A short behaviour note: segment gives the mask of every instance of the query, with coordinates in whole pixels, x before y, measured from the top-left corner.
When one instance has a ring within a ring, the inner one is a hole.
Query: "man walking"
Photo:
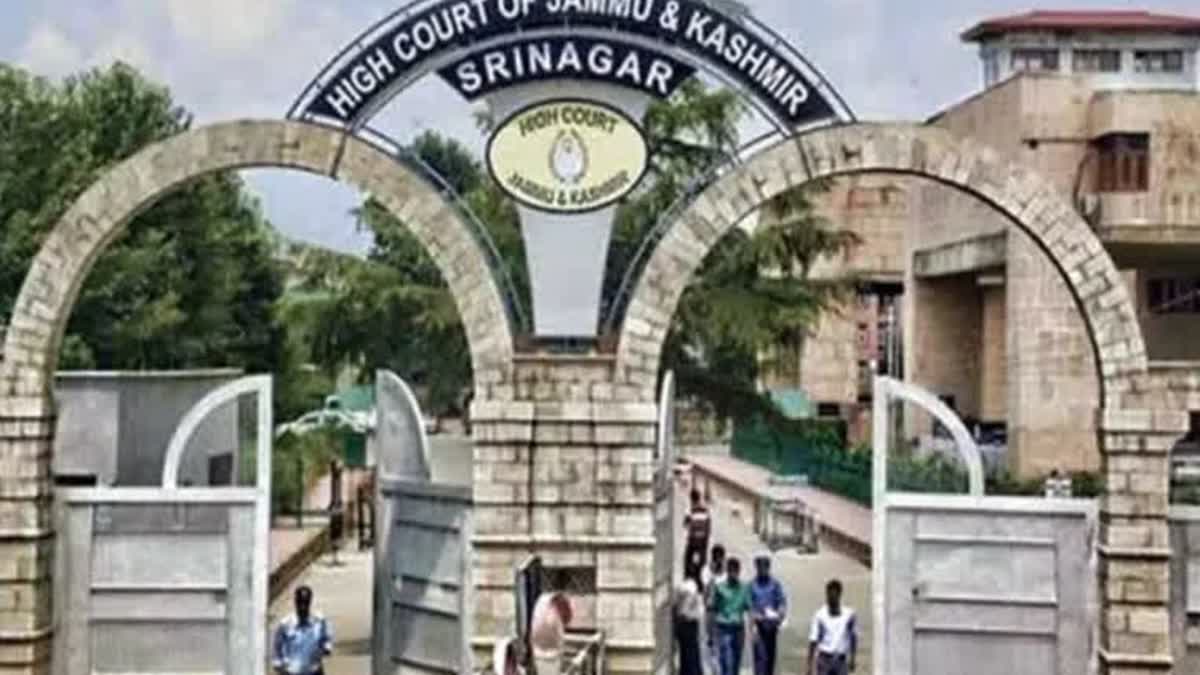
[[[313,593],[309,586],[300,586],[294,593],[295,613],[281,621],[274,635],[272,668],[277,675],[324,675],[322,659],[332,653],[333,634],[328,622],[322,617],[311,612]]]
[[[771,561],[768,554],[762,553],[755,557],[756,574],[749,586],[753,632],[752,651],[755,675],[774,675],[777,657],[777,642],[779,630],[786,618],[787,608],[786,595],[780,582],[771,575]]]
[[[746,634],[747,618],[751,609],[749,592],[745,584],[740,581],[740,561],[735,558],[728,558],[726,565],[726,578],[724,582],[714,585],[714,611],[717,636],[719,675],[739,675]]]
[[[689,511],[685,516],[683,523],[686,531],[686,543],[684,555],[684,578],[693,578],[699,585],[701,581],[700,577],[707,560],[707,552],[712,528],[711,515],[702,500],[701,494],[698,489],[693,489],[690,494],[691,507]]]
[[[712,547],[709,565],[705,570],[702,588],[705,600],[706,616],[704,628],[704,639],[706,667],[714,674],[720,671],[717,642],[717,634],[714,609],[715,605],[715,588],[726,581],[726,551],[722,545],[718,544]]]
[[[808,669],[811,674],[815,664],[815,675],[845,675],[854,671],[856,666],[857,634],[856,617],[852,608],[841,606],[842,585],[839,580],[833,579],[826,585],[826,604],[817,610],[812,620],[808,658]]]

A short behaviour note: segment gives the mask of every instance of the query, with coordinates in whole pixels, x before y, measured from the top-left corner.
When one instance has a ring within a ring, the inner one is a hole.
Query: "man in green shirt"
[[[729,558],[726,562],[726,580],[714,586],[712,599],[714,619],[717,635],[718,660],[720,668],[720,675],[739,675],[746,634],[746,628],[751,610],[751,601],[748,587],[740,581],[740,561],[736,558]]]

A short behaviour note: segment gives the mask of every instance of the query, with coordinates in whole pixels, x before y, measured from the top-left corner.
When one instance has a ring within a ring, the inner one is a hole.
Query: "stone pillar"
[[[0,674],[49,674],[53,620],[51,580],[54,544],[51,457],[53,443],[54,417],[45,401],[0,397]]]
[[[1106,493],[1101,502],[1100,580],[1102,601],[1100,651],[1102,671],[1108,675],[1157,675],[1171,672],[1172,662],[1170,627],[1170,550],[1168,517],[1169,451],[1187,429],[1186,414],[1170,411],[1130,410],[1105,410],[1098,421],[1106,451]]]
[[[517,357],[511,384],[494,385],[471,406],[474,436],[475,562],[476,606],[473,644],[478,658],[489,653],[496,639],[515,633],[514,573],[517,566],[533,553],[541,556],[552,585],[565,583],[575,609],[574,625],[606,632],[608,673],[652,673],[667,654],[656,641],[657,597],[665,599],[655,554],[662,547],[655,535],[654,447],[656,435],[656,404],[638,400],[644,393],[636,387],[613,384],[611,357]]]

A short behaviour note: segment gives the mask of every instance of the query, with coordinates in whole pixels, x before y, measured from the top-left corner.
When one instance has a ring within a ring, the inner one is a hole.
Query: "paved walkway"
[[[844,584],[844,602],[856,610],[859,618],[861,643],[857,673],[871,673],[872,655],[871,574],[869,569],[851,558],[834,551],[823,551],[814,555],[805,555],[793,550],[785,550],[773,555],[773,571],[785,588],[789,603],[789,620],[779,639],[779,663],[776,671],[781,675],[803,675],[807,656],[809,626],[813,612],[824,603],[824,586],[829,579],[839,578]],[[749,579],[753,572],[751,561],[755,553],[763,550],[763,544],[753,532],[726,507],[716,504],[714,510],[713,543],[723,544],[731,556],[737,557],[743,561],[743,579]],[[677,576],[682,572],[683,531],[680,527],[677,531],[676,550],[680,561],[677,565]],[[678,511],[681,515],[685,508],[686,491],[680,489]],[[750,652],[748,647],[743,664],[743,672],[751,672]],[[846,518],[862,516],[849,511],[844,514]],[[869,510],[866,523],[869,529]]]
[[[324,556],[313,564],[270,606],[269,617],[272,628],[292,610],[292,595],[296,586],[306,584],[314,589],[314,608],[331,622],[335,640],[334,655],[324,663],[326,675],[369,675],[371,670],[372,590],[372,551],[343,550],[339,555],[340,566],[331,565],[331,556]]]
[[[719,476],[746,489],[781,500],[798,499],[815,512],[823,524],[859,541],[869,543],[872,535],[872,515],[870,509],[848,499],[809,486],[789,485],[775,485],[771,484],[772,474],[767,470],[729,456],[709,455],[688,455],[685,459],[705,472]]]

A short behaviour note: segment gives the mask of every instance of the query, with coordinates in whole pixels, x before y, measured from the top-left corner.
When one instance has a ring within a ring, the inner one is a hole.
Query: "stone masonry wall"
[[[955,408],[961,416],[980,418],[980,355],[982,314],[979,289],[974,275],[960,275],[938,279],[916,279],[909,288],[912,318],[908,341],[911,351],[907,378],[939,396],[953,396]],[[909,437],[920,437],[931,433],[932,418],[915,406],[907,406],[905,418]]]
[[[1006,327],[1007,294],[1005,286],[990,286],[982,289],[982,320],[980,358],[980,420],[987,422],[997,422],[1007,419],[1007,343],[1008,335]]]
[[[655,538],[656,404],[628,400],[629,391],[612,386],[612,359],[521,357],[514,369],[515,389],[493,388],[491,398],[477,398],[472,411],[475,440],[475,576],[476,582],[475,645],[482,659],[496,638],[515,631],[514,570],[526,557],[537,553],[548,568],[575,568],[577,574],[594,575],[595,587],[571,592],[579,626],[603,629],[607,634],[610,672],[650,673],[658,661],[655,620],[661,594],[656,548],[664,544]]]

